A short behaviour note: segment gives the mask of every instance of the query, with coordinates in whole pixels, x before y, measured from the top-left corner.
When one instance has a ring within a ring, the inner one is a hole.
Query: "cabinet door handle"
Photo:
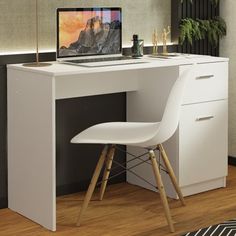
[[[196,118],[196,121],[202,121],[209,120],[214,118],[214,116],[205,116],[207,117],[202,117]]]
[[[196,80],[209,79],[214,77],[214,75],[203,75],[205,76],[200,76],[196,77]]]

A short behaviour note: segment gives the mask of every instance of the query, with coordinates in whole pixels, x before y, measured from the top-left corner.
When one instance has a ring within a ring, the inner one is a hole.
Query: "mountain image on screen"
[[[62,46],[59,51],[60,56],[71,56],[95,54],[115,54],[120,53],[121,45],[121,23],[119,20],[115,20],[109,23],[103,23],[101,17],[97,16],[89,19],[84,29],[79,33],[78,40],[70,44],[69,47]]]

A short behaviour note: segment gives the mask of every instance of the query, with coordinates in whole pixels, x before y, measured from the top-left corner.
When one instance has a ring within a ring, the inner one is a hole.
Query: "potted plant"
[[[216,48],[217,47],[219,43],[219,39],[226,35],[226,29],[227,29],[225,21],[220,17],[219,16],[215,16],[211,19],[204,19],[204,20],[197,18],[198,19],[193,19],[189,17],[185,18],[182,18],[179,23],[179,42],[181,45],[185,42],[188,42],[191,46],[193,43],[193,41],[208,39],[209,44],[214,48]],[[219,0],[210,0],[210,1],[215,7],[219,4]],[[193,0],[186,0],[187,1],[193,4]],[[180,0],[181,4],[182,2],[183,4],[184,0]]]
[[[181,45],[182,44],[186,41],[192,45],[194,39],[195,40],[199,40],[203,39],[208,38],[210,44],[214,47],[218,46],[219,41],[222,37],[226,35],[226,31],[227,29],[225,21],[220,17],[219,16],[212,19],[206,20],[187,18],[181,19],[179,27],[180,31],[179,41]]]

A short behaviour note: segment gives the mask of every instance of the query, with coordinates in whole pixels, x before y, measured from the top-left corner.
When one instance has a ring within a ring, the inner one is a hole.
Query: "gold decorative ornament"
[[[171,31],[170,26],[168,26],[166,31],[166,28],[163,29],[162,37],[163,41],[163,55],[167,55],[168,54],[167,43],[167,38]]]
[[[157,55],[158,53],[158,35],[157,30],[154,29],[152,36],[153,51],[152,53],[153,55]]]

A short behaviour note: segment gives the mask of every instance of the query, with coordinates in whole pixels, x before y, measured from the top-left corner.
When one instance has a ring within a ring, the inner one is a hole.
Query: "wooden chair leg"
[[[96,186],[96,184],[103,166],[104,164],[108,149],[108,146],[106,145],[103,150],[100,157],[96,167],[92,178],[84,200],[79,214],[78,220],[76,225],[79,226],[81,222],[81,219],[83,215],[86,210],[91,199],[93,193]]]
[[[167,198],[164,187],[160,173],[157,162],[155,155],[153,150],[152,150],[150,151],[149,152],[150,158],[153,168],[153,170],[157,185],[160,195],[161,199],[164,209],[166,217],[169,227],[170,231],[173,232],[175,231],[174,228],[171,216],[169,207]]]
[[[102,183],[100,190],[99,200],[101,201],[103,199],[105,191],[107,184],[111,169],[114,156],[115,150],[115,146],[113,145],[110,149],[108,153],[105,167],[103,176]]]
[[[171,165],[169,161],[168,157],[162,144],[159,144],[158,147],[161,154],[161,156],[164,162],[166,168],[168,172],[174,187],[176,191],[183,206],[187,205],[186,204],[182,193],[177,181],[175,174]]]

